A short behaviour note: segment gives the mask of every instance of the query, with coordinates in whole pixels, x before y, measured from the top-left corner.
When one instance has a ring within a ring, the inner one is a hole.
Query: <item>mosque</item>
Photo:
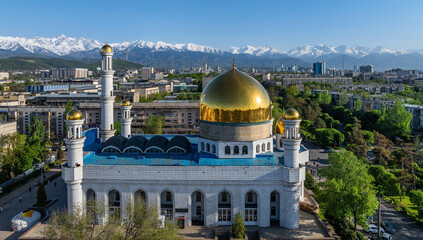
[[[68,208],[69,213],[74,213],[79,206],[85,206],[89,200],[106,207],[107,213],[99,222],[106,221],[111,214],[124,215],[125,206],[136,199],[144,200],[148,206],[157,206],[159,213],[167,219],[176,219],[182,226],[201,225],[208,226],[231,225],[235,214],[241,211],[246,225],[256,225],[262,227],[274,225],[292,229],[299,228],[300,202],[304,194],[305,165],[309,158],[308,150],[301,145],[299,113],[293,109],[288,109],[277,123],[273,134],[272,104],[266,91],[259,82],[235,67],[211,80],[202,93],[199,104],[200,135],[131,135],[131,103],[125,99],[121,103],[121,135],[116,136],[113,127],[113,104],[115,100],[113,92],[112,48],[106,44],[101,50],[102,61],[101,78],[101,127],[94,135],[82,131],[84,116],[79,110],[73,109],[66,115],[67,135],[65,141],[68,151],[68,162],[63,167],[63,178],[67,184]]]

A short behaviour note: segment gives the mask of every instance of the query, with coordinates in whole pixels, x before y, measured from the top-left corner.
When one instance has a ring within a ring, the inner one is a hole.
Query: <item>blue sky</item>
[[[83,37],[112,42],[141,40],[154,41],[163,41],[171,43],[183,43],[190,42],[225,49],[234,46],[244,46],[248,45],[259,46],[269,45],[283,51],[299,46],[319,44],[336,45],[358,45],[370,47],[381,46],[403,50],[412,49],[423,49],[423,0],[330,0],[250,1],[246,0],[222,1],[218,0],[208,1],[197,0],[187,1],[168,0],[132,1],[121,0],[117,1],[75,0],[50,1],[38,0],[34,1],[0,0],[0,36],[11,36],[32,37],[36,36],[53,37],[63,34],[73,37]]]

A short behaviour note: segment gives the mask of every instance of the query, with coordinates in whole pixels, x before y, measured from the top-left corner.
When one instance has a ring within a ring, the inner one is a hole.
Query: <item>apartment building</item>
[[[131,114],[133,118],[132,127],[132,133],[137,134],[142,134],[143,132],[142,128],[145,124],[150,115],[159,115],[164,116],[165,124],[163,130],[164,134],[189,134],[194,132],[198,132],[198,126],[199,122],[198,117],[199,110],[198,101],[156,101],[158,102],[144,103],[132,103]],[[86,121],[85,122],[86,128],[91,128],[100,127],[101,119],[100,103],[83,103],[85,102],[79,104],[79,110],[83,112]],[[121,116],[120,105],[119,103],[114,103],[114,121],[119,121]]]

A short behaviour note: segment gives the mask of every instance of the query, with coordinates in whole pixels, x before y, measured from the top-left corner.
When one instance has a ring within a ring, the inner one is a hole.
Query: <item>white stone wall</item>
[[[198,140],[198,152],[205,152],[215,154],[217,158],[225,159],[226,158],[255,158],[257,154],[267,153],[273,153],[273,137],[271,137],[255,141],[245,141],[247,142],[242,141],[234,142],[220,141],[216,141],[199,137]],[[231,153],[230,155],[225,154],[225,149],[226,145],[230,147]],[[242,154],[242,150],[243,146],[247,146],[248,150],[248,154]],[[239,154],[234,154],[234,149],[235,145],[239,147]],[[258,153],[257,153],[256,148],[257,145],[261,146]],[[213,153],[213,144],[216,148],[216,153]],[[210,146],[210,151],[207,151],[207,144],[211,145]],[[265,151],[262,150],[262,144],[265,144]],[[202,149],[202,143],[204,143],[204,151]],[[270,144],[270,148],[268,151],[268,144]]]
[[[166,190],[172,192],[174,199],[174,208],[188,208],[188,222],[190,226],[192,213],[191,198],[192,192],[199,191],[204,194],[204,204],[205,226],[216,226],[218,222],[218,194],[225,190],[231,194],[232,206],[232,219],[239,210],[244,214],[245,202],[245,196],[248,191],[254,191],[258,197],[258,218],[257,225],[264,227],[270,225],[270,193],[276,190],[280,195],[279,207],[280,225],[292,228],[292,226],[283,224],[292,222],[288,216],[291,206],[296,201],[287,199],[283,182],[284,167],[276,166],[258,166],[254,167],[236,166],[122,166],[100,166],[84,165],[83,195],[85,200],[87,190],[91,189],[95,191],[98,203],[107,204],[107,193],[113,189],[120,191],[122,200],[121,204],[122,208],[132,199],[135,192],[140,189],[146,192],[147,203],[151,206],[160,206],[160,194]]]

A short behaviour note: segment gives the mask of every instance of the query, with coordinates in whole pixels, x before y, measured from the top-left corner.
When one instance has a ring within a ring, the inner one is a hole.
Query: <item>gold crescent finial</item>
[[[235,69],[235,58],[233,58],[233,69]]]

